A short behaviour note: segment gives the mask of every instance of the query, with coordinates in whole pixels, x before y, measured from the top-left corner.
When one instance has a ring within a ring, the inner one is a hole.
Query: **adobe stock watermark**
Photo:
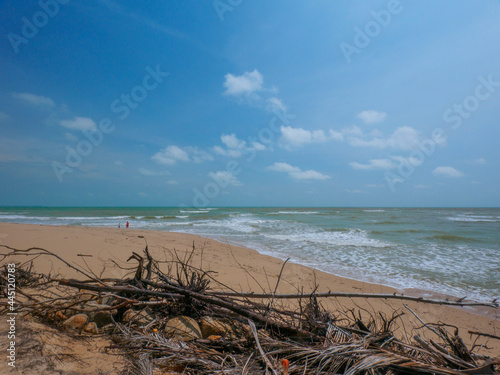
[[[385,9],[378,11],[373,10],[370,12],[372,19],[365,24],[363,28],[357,27],[354,28],[354,35],[352,44],[345,42],[341,42],[339,46],[347,62],[351,63],[353,54],[360,54],[365,48],[369,46],[372,40],[380,35],[384,29],[388,27],[392,21],[393,17],[403,12],[404,8],[400,0],[389,0]]]
[[[437,127],[432,132],[430,137],[418,143],[417,148],[411,152],[407,158],[400,158],[396,173],[388,171],[384,172],[384,178],[391,192],[394,192],[396,184],[405,182],[413,175],[417,167],[423,164],[427,158],[431,156],[435,151],[438,144],[446,141],[449,130]],[[467,119],[470,118],[471,114],[480,108],[481,103],[491,98],[500,86],[500,81],[495,81],[491,73],[487,78],[480,76],[478,78],[479,83],[474,90],[474,94],[466,97],[459,103],[454,103],[451,107],[444,111],[442,118],[445,123],[449,125],[452,130],[458,130]]]
[[[38,34],[39,30],[46,26],[51,18],[53,18],[60,12],[60,5],[64,5],[68,4],[70,0],[41,0],[37,3],[41,10],[35,12],[30,18],[24,17],[21,18],[22,25],[21,26],[20,35],[13,32],[8,32],[7,37],[15,53],[18,54],[20,50],[19,47],[22,44],[26,44]]]
[[[239,6],[244,1],[242,0],[216,0],[214,1],[213,2],[213,6],[221,22],[225,21],[224,20],[224,14],[228,12],[233,12],[235,8]]]
[[[233,158],[226,163],[226,168],[223,173],[209,176],[213,180],[205,183],[202,189],[193,188],[194,195],[192,199],[193,207],[200,208],[207,207],[213,199],[219,196],[220,193],[230,185],[233,177],[237,177],[242,173],[243,169],[240,162]],[[281,111],[276,108],[272,110],[274,114],[267,127],[263,128],[258,132],[257,137],[248,137],[247,141],[251,146],[256,142],[266,145],[272,144],[276,134],[280,132],[281,126],[276,125],[277,121],[286,126],[290,125],[290,120],[297,116],[287,113],[286,110]],[[256,158],[258,150],[254,147],[250,147],[242,150],[243,154],[247,154],[246,162],[251,162]]]
[[[89,156],[93,151],[97,147],[101,144],[106,134],[110,134],[117,128],[112,119],[105,117],[100,120],[94,129],[82,130],[83,139],[78,142],[75,149],[69,146],[65,146],[66,154],[65,163],[53,161],[52,167],[59,182],[63,182],[63,178],[64,174],[72,172],[74,168],[79,167],[85,158]],[[123,121],[127,119],[132,110],[136,109],[148,96],[150,92],[157,88],[170,73],[162,72],[159,63],[154,69],[148,65],[145,69],[147,73],[143,78],[141,84],[134,87],[127,93],[112,101],[110,105],[110,111],[115,114],[119,120]]]
[[[7,316],[8,330],[6,334],[7,338],[7,352],[8,366],[15,367],[16,359],[16,319],[17,315],[16,308],[17,310],[16,301],[16,264],[12,263],[6,265],[7,275],[6,277],[7,287],[5,292],[7,296]]]

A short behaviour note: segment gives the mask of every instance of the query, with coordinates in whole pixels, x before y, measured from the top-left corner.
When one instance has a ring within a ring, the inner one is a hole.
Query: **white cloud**
[[[235,149],[241,149],[245,147],[246,143],[245,141],[241,140],[238,139],[235,134],[231,134],[229,135],[223,135],[221,136],[221,140],[228,148]]]
[[[24,101],[32,105],[40,106],[55,107],[55,102],[50,98],[42,96],[35,95],[30,93],[13,93],[12,96],[17,99]]]
[[[302,171],[292,172],[290,175],[292,178],[301,180],[305,179],[325,180],[330,178],[329,176],[313,170],[308,170],[306,171]]]
[[[220,155],[234,158],[238,158],[242,156],[242,152],[240,150],[230,149],[225,149],[219,146],[214,146],[214,148],[213,148],[216,153]]]
[[[411,150],[417,146],[419,139],[419,135],[417,130],[408,126],[404,126],[396,129],[393,134],[386,138],[381,138],[376,136],[369,140],[358,137],[350,137],[349,142],[352,146],[363,147],[374,147],[383,149],[386,148],[390,148],[407,150]],[[359,128],[355,129],[359,131]]]
[[[401,165],[405,165],[410,164],[414,166],[418,166],[423,162],[417,158],[411,157],[406,158],[399,156],[393,156],[389,160],[388,158],[380,159],[371,159],[368,163],[364,164],[356,162],[350,162],[349,165],[353,168],[359,170],[373,170],[380,169],[385,170],[394,169]]]
[[[401,165],[404,165],[408,163],[414,166],[418,166],[422,164],[423,160],[420,159],[415,157],[406,157],[396,156],[392,156],[392,159],[396,161]]]
[[[263,77],[256,69],[252,72],[245,72],[243,75],[237,76],[229,73],[225,75],[225,81],[223,85],[226,89],[224,93],[227,95],[235,95],[250,94],[262,90],[263,81]]]
[[[342,134],[344,135],[353,136],[363,136],[363,133],[361,129],[357,126],[352,126],[351,128],[347,128],[342,130]]]
[[[97,128],[95,123],[92,119],[84,117],[76,117],[70,120],[64,120],[60,121],[60,125],[66,128],[74,130],[94,130]]]
[[[344,139],[344,134],[343,136],[342,132],[338,132],[331,129],[330,128],[329,133],[330,137],[332,140],[343,141]]]
[[[276,97],[272,97],[268,99],[267,98],[268,105],[268,109],[271,111],[275,110],[282,111],[286,111],[287,108],[286,107],[282,101],[282,100]]]
[[[417,144],[419,139],[419,135],[417,130],[408,126],[404,126],[399,128],[391,135],[387,141],[387,147],[404,149],[407,150],[414,148]]]
[[[219,171],[215,172],[210,172],[208,175],[217,182],[218,182],[220,186],[227,186],[227,184],[234,186],[241,186],[242,184],[234,175],[229,172],[225,171]]]
[[[217,154],[234,158],[238,158],[242,156],[244,151],[262,151],[266,149],[266,146],[258,142],[253,142],[251,147],[247,145],[246,141],[238,139],[235,134],[224,135],[224,133],[221,137],[222,143],[227,147],[226,149],[220,146],[214,146],[213,149]]]
[[[174,145],[167,147],[154,155],[151,159],[161,164],[169,165],[173,165],[179,162],[191,162],[200,163],[206,161],[210,161],[214,159],[208,152],[202,151],[195,147],[187,147],[184,149]]]
[[[289,165],[291,164],[285,163],[275,162],[273,165],[268,167],[267,169],[272,171],[279,172],[283,172],[287,174],[294,179],[299,180],[315,179],[316,180],[326,180],[330,177],[319,172],[312,170],[302,171],[300,168]]]
[[[201,163],[207,161],[212,161],[213,159],[212,154],[211,156],[208,152],[201,150],[200,150],[196,147],[187,147],[185,148],[186,152],[190,155],[191,162],[192,161],[195,163]]]
[[[361,112],[356,116],[368,124],[373,124],[378,123],[383,121],[387,116],[385,112],[380,112],[372,110],[366,110]]]
[[[289,126],[282,126],[281,131],[282,135],[281,140],[284,144],[288,144],[294,146],[300,146],[304,144],[312,143],[312,132],[301,128],[293,128]]]
[[[179,182],[175,180],[168,180],[166,183],[166,184],[171,185],[175,185],[179,184]]]
[[[371,170],[380,169],[384,170],[393,169],[397,167],[397,165],[393,160],[387,159],[371,159],[367,164],[363,164],[356,162],[350,162],[349,165],[353,168],[359,170]]]
[[[253,142],[252,144],[252,148],[256,150],[257,151],[261,151],[266,150],[266,146],[258,142]]]
[[[299,147],[307,144],[316,143],[322,143],[326,142],[330,140],[343,140],[343,136],[341,133],[331,130],[330,129],[328,135],[322,130],[315,130],[311,131],[300,128],[293,128],[289,126],[283,126],[280,128],[282,135],[280,141],[281,145],[286,148],[295,147]]]
[[[452,167],[448,166],[442,166],[434,169],[432,173],[436,176],[447,177],[454,178],[463,177],[464,175],[462,172]]]
[[[163,150],[155,154],[152,158],[155,161],[161,164],[172,165],[176,164],[179,161],[187,162],[190,160],[188,153],[177,146],[168,146]]]
[[[486,164],[486,160],[483,158],[477,158],[479,159],[475,159],[467,162],[469,163],[467,164],[476,165],[484,165]]]
[[[276,96],[280,90],[274,86],[264,86],[264,80],[262,74],[256,69],[251,72],[246,72],[241,75],[236,75],[229,73],[225,74],[223,85],[225,89],[223,94],[234,99],[238,104],[245,104],[264,110],[272,112],[286,112],[287,108],[282,99]]]

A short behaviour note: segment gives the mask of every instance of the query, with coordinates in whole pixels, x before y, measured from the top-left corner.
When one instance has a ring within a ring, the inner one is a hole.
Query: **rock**
[[[64,321],[68,319],[68,316],[67,316],[60,311],[54,311],[56,312],[50,311],[52,312],[47,313],[46,318],[52,321]]]
[[[82,293],[78,295],[77,295],[76,299],[77,298],[81,301],[83,302],[95,300],[96,296],[94,294],[90,293]]]
[[[63,322],[63,326],[67,328],[75,330],[81,332],[88,322],[89,319],[87,315],[83,314],[76,314],[69,318]]]
[[[218,335],[210,335],[212,336],[208,336],[207,339],[211,341],[216,341],[222,338],[222,336]]]
[[[64,313],[63,314],[68,318],[73,316],[79,313],[78,311],[72,310],[64,310]]]
[[[86,324],[83,330],[84,332],[94,334],[98,334],[99,332],[99,330],[97,325],[95,322],[91,322]]]
[[[154,375],[167,375],[184,374],[185,372],[185,366],[183,365],[167,364],[165,367],[165,365],[160,368],[155,368],[153,374]]]
[[[130,309],[126,311],[125,312],[122,317],[122,323],[127,324],[129,323],[141,326],[144,326],[150,323],[154,320],[149,313],[145,310],[136,311],[131,309]]]
[[[67,318],[61,311],[56,311],[55,315],[55,319],[59,321],[63,321],[68,319]]]
[[[221,336],[225,334],[225,330],[223,326],[217,322],[211,317],[210,316],[206,316],[201,318],[200,322],[200,326],[203,338],[207,338],[210,336]]]
[[[113,323],[113,318],[111,318],[117,314],[117,310],[109,310],[107,311],[99,311],[92,314],[92,319],[98,326],[99,327],[103,327],[109,324]]]
[[[125,311],[122,316],[122,322],[123,324],[127,324],[133,321],[138,317],[139,313],[138,311],[135,311],[131,309],[129,309]]]
[[[30,313],[28,313],[22,316],[24,320],[31,322],[34,322],[35,320],[32,314]]]
[[[116,301],[115,297],[109,296],[100,300],[102,300],[101,304],[102,303],[103,304],[110,305],[110,306]]]
[[[208,338],[211,336],[224,336],[230,338],[236,338],[237,336],[234,331],[233,327],[229,324],[218,320],[216,320],[209,316],[206,316],[201,318],[200,322],[200,326],[203,338]]]
[[[202,337],[201,330],[197,322],[193,319],[189,317],[184,316],[180,316],[169,320],[166,325],[164,331],[166,335],[178,340],[183,341],[189,341],[201,338]]]
[[[91,320],[95,322],[99,328],[104,326],[113,322],[112,316],[113,318],[119,312],[115,309],[109,309],[112,307],[108,305],[102,305],[91,303],[86,307],[90,307],[92,310],[96,310],[98,311],[89,312],[89,316]]]

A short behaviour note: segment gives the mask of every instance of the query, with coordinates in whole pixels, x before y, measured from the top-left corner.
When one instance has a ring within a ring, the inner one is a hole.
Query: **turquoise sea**
[[[415,288],[426,291],[484,301],[500,297],[500,209],[494,208],[237,208],[229,207],[198,209],[182,208],[120,207],[112,208],[92,207],[86,208],[0,207],[0,222],[105,227],[124,227],[127,221],[134,228],[191,233],[215,239],[222,242],[246,246],[263,253],[309,266],[344,277],[392,286],[402,289]]]

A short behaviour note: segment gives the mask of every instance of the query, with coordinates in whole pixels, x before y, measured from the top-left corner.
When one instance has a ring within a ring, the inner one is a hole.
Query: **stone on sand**
[[[184,316],[180,316],[169,320],[166,324],[164,331],[167,336],[170,336],[174,339],[182,341],[189,341],[201,338],[202,337],[201,330],[197,322],[193,319],[189,317]]]
[[[82,331],[84,327],[85,327],[89,320],[88,316],[85,314],[76,314],[69,318],[63,322],[63,326],[70,329],[78,331]]]

